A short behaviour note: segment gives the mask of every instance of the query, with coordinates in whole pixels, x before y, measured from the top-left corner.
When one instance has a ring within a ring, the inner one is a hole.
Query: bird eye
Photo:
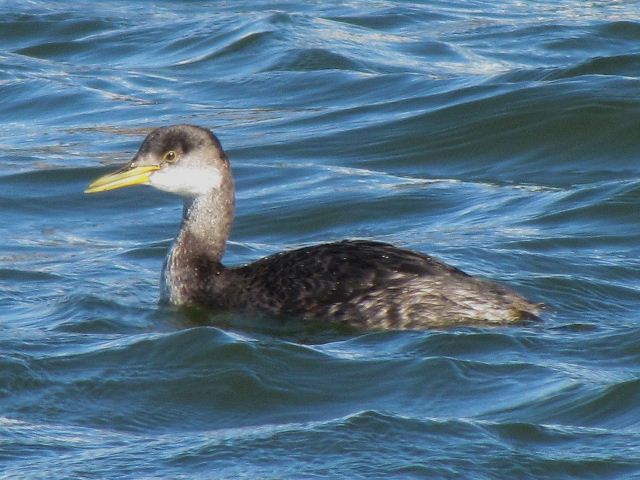
[[[176,160],[177,156],[176,152],[174,151],[170,151],[166,152],[162,160],[162,163],[168,162],[170,163]]]

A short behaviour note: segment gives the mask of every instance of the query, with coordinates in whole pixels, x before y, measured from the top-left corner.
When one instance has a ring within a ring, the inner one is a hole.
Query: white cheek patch
[[[176,166],[157,171],[150,176],[149,184],[161,190],[189,197],[202,195],[207,193],[214,189],[219,188],[222,182],[222,177],[218,169],[214,167],[187,168]]]

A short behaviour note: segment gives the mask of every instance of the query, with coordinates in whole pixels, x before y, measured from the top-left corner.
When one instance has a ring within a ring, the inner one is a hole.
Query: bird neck
[[[230,234],[233,217],[234,205],[233,198],[227,198],[219,191],[213,191],[208,194],[192,199],[185,200],[184,204],[182,224],[174,246],[174,251],[181,243],[188,247],[182,254],[192,256],[199,254],[214,262],[220,262],[224,253],[226,242]]]
[[[202,303],[198,300],[205,296],[215,278],[223,269],[221,262],[232,225],[234,209],[234,199],[233,184],[229,175],[229,180],[216,189],[192,199],[185,200],[181,228],[168,255],[163,274],[164,294],[172,304],[187,304]]]

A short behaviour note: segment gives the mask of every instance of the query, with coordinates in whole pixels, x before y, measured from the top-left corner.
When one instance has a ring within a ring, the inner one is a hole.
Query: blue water
[[[517,1],[185,2],[48,2],[0,2],[0,477],[13,479],[102,478],[210,478],[214,479],[403,478],[640,478],[640,7],[637,2]],[[291,247],[350,237],[378,239],[433,254],[473,274],[500,281],[550,307],[540,325],[405,332],[291,332],[247,318],[198,318],[158,305],[160,268],[181,216],[181,200],[143,186],[88,197],[82,193],[89,181],[127,161],[151,127],[182,122],[204,125],[216,131],[232,161],[238,189],[237,218],[224,262],[237,265]]]

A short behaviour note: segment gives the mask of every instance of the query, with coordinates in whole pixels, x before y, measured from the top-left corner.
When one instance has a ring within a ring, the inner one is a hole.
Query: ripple
[[[231,2],[217,4],[55,3],[36,0],[0,8],[0,97],[4,98],[0,120],[0,331],[0,428],[5,476],[18,478],[151,477],[199,478],[215,471],[218,478],[366,478],[399,477],[460,478],[628,478],[640,471],[638,424],[638,193],[638,21],[630,3],[516,2],[485,4],[463,1],[414,4],[352,2],[343,4]],[[184,311],[158,305],[159,271],[181,215],[180,201],[149,189],[127,189],[89,198],[81,193],[89,180],[128,160],[151,127],[184,121],[215,129],[232,160],[238,186],[237,219],[224,263],[237,264],[291,247],[349,237],[381,239],[430,253],[475,274],[500,280],[551,306],[543,323],[511,328],[466,328],[421,332],[320,332],[239,315]]]

